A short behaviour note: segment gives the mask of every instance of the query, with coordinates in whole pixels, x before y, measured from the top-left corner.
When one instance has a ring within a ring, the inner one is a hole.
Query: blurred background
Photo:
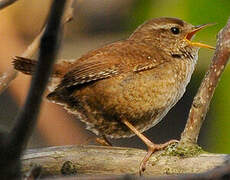
[[[109,43],[128,37],[136,27],[151,18],[165,16],[180,18],[195,25],[213,22],[218,24],[198,33],[194,40],[215,46],[216,38],[217,33],[225,24],[230,14],[230,0],[185,0],[187,1],[179,0],[124,0],[85,0],[83,1],[76,1],[75,5],[74,20],[68,24],[66,28],[61,50],[59,54],[59,58],[64,59],[71,59],[78,58],[85,53],[92,49],[97,48]],[[19,0],[18,2],[0,12],[0,73],[3,73],[9,69],[11,65],[12,57],[21,54],[36,36],[39,32],[47,15],[51,0],[42,1],[36,0]],[[72,115],[67,113],[62,107],[48,102],[44,99],[38,123],[34,134],[29,143],[29,148],[71,144],[93,144],[95,136],[91,133],[84,129],[85,125],[83,124]],[[200,134],[199,143],[204,149],[210,152],[225,153],[230,153],[230,95],[229,91],[230,87],[230,67],[227,67],[216,90],[208,113]],[[199,55],[199,60],[191,81],[184,96],[158,125],[145,132],[148,137],[155,142],[164,142],[170,139],[179,139],[180,135],[184,128],[192,100],[209,65],[214,52],[206,49],[201,49]],[[0,129],[5,131],[10,130],[14,122],[15,117],[23,104],[26,96],[31,78],[20,73],[17,78],[11,83],[9,87],[4,93],[0,95]],[[113,144],[119,146],[125,146],[145,148],[144,144],[136,137],[112,141]]]

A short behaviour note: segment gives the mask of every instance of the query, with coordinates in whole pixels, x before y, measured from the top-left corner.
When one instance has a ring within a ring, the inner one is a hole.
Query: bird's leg
[[[146,137],[141,133],[131,124],[126,120],[123,120],[123,123],[132,131],[145,143],[148,148],[148,152],[147,153],[143,159],[140,165],[139,169],[139,173],[141,176],[141,173],[145,171],[146,167],[146,164],[153,153],[157,151],[161,150],[165,148],[169,145],[173,143],[178,142],[177,140],[171,140],[163,144],[155,144],[152,142]]]
[[[104,146],[112,146],[112,144],[107,138],[105,135],[101,135],[101,136],[96,138],[96,142]]]

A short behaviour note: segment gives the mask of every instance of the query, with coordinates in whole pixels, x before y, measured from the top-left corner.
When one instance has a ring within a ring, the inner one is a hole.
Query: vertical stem
[[[44,93],[51,71],[52,66],[55,60],[59,44],[59,29],[61,22],[61,18],[64,10],[65,4],[65,0],[54,0],[46,29],[43,36],[41,40],[38,64],[33,77],[29,93],[26,99],[26,102],[16,120],[16,124],[11,132],[9,136],[10,138],[9,144],[14,145],[12,146],[19,147],[24,146],[27,142],[35,125],[40,106],[43,93]],[[15,148],[18,150],[15,153],[21,154],[22,148]]]
[[[3,9],[17,1],[18,0],[0,0],[0,10]]]
[[[47,25],[44,33],[41,40],[40,47],[38,62],[32,81],[29,92],[24,105],[22,109],[16,119],[16,123],[10,133],[3,138],[0,147],[0,179],[12,179],[18,177],[19,173],[20,163],[20,157],[31,135],[37,121],[37,117],[39,112],[40,106],[42,100],[42,96],[45,90],[50,74],[51,74],[52,66],[55,60],[60,42],[59,30],[60,28],[61,20],[64,10],[66,0],[53,0]]]
[[[192,104],[186,126],[181,136],[180,144],[187,143],[189,143],[196,144],[199,134],[202,125],[209,107],[210,102],[221,75],[227,63],[230,56],[230,18],[227,24],[224,29],[223,29],[219,32],[218,37],[216,49],[213,59],[208,71],[207,72],[195,97]]]

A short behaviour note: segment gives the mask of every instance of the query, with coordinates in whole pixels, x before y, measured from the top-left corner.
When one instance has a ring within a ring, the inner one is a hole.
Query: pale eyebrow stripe
[[[159,29],[159,27],[163,29],[167,29],[172,27],[176,27],[181,28],[176,24],[172,25],[174,24],[166,25],[153,24],[152,26],[151,24],[151,28],[154,29]],[[156,27],[156,25],[157,25],[157,26]]]

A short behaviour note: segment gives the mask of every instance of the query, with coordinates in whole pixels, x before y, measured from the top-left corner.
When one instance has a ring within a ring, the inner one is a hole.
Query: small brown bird
[[[148,146],[148,152],[142,161],[140,167],[140,172],[144,171],[147,162],[153,152],[164,148],[175,141],[175,139],[163,144],[155,144],[149,140],[141,133],[154,126],[158,123],[177,102],[181,98],[190,79],[197,61],[199,47],[209,48],[213,47],[203,44],[190,41],[194,34],[210,24],[194,26],[176,18],[156,18],[146,22],[135,30],[128,39],[116,42],[95,50],[89,52],[80,58],[73,61],[63,60],[54,65],[50,88],[51,92],[47,97],[50,101],[63,105],[70,112],[79,116],[80,120],[86,123],[88,129],[105,138],[122,138],[137,135]],[[36,61],[16,56],[13,62],[15,69],[27,74],[33,74],[36,65]]]

